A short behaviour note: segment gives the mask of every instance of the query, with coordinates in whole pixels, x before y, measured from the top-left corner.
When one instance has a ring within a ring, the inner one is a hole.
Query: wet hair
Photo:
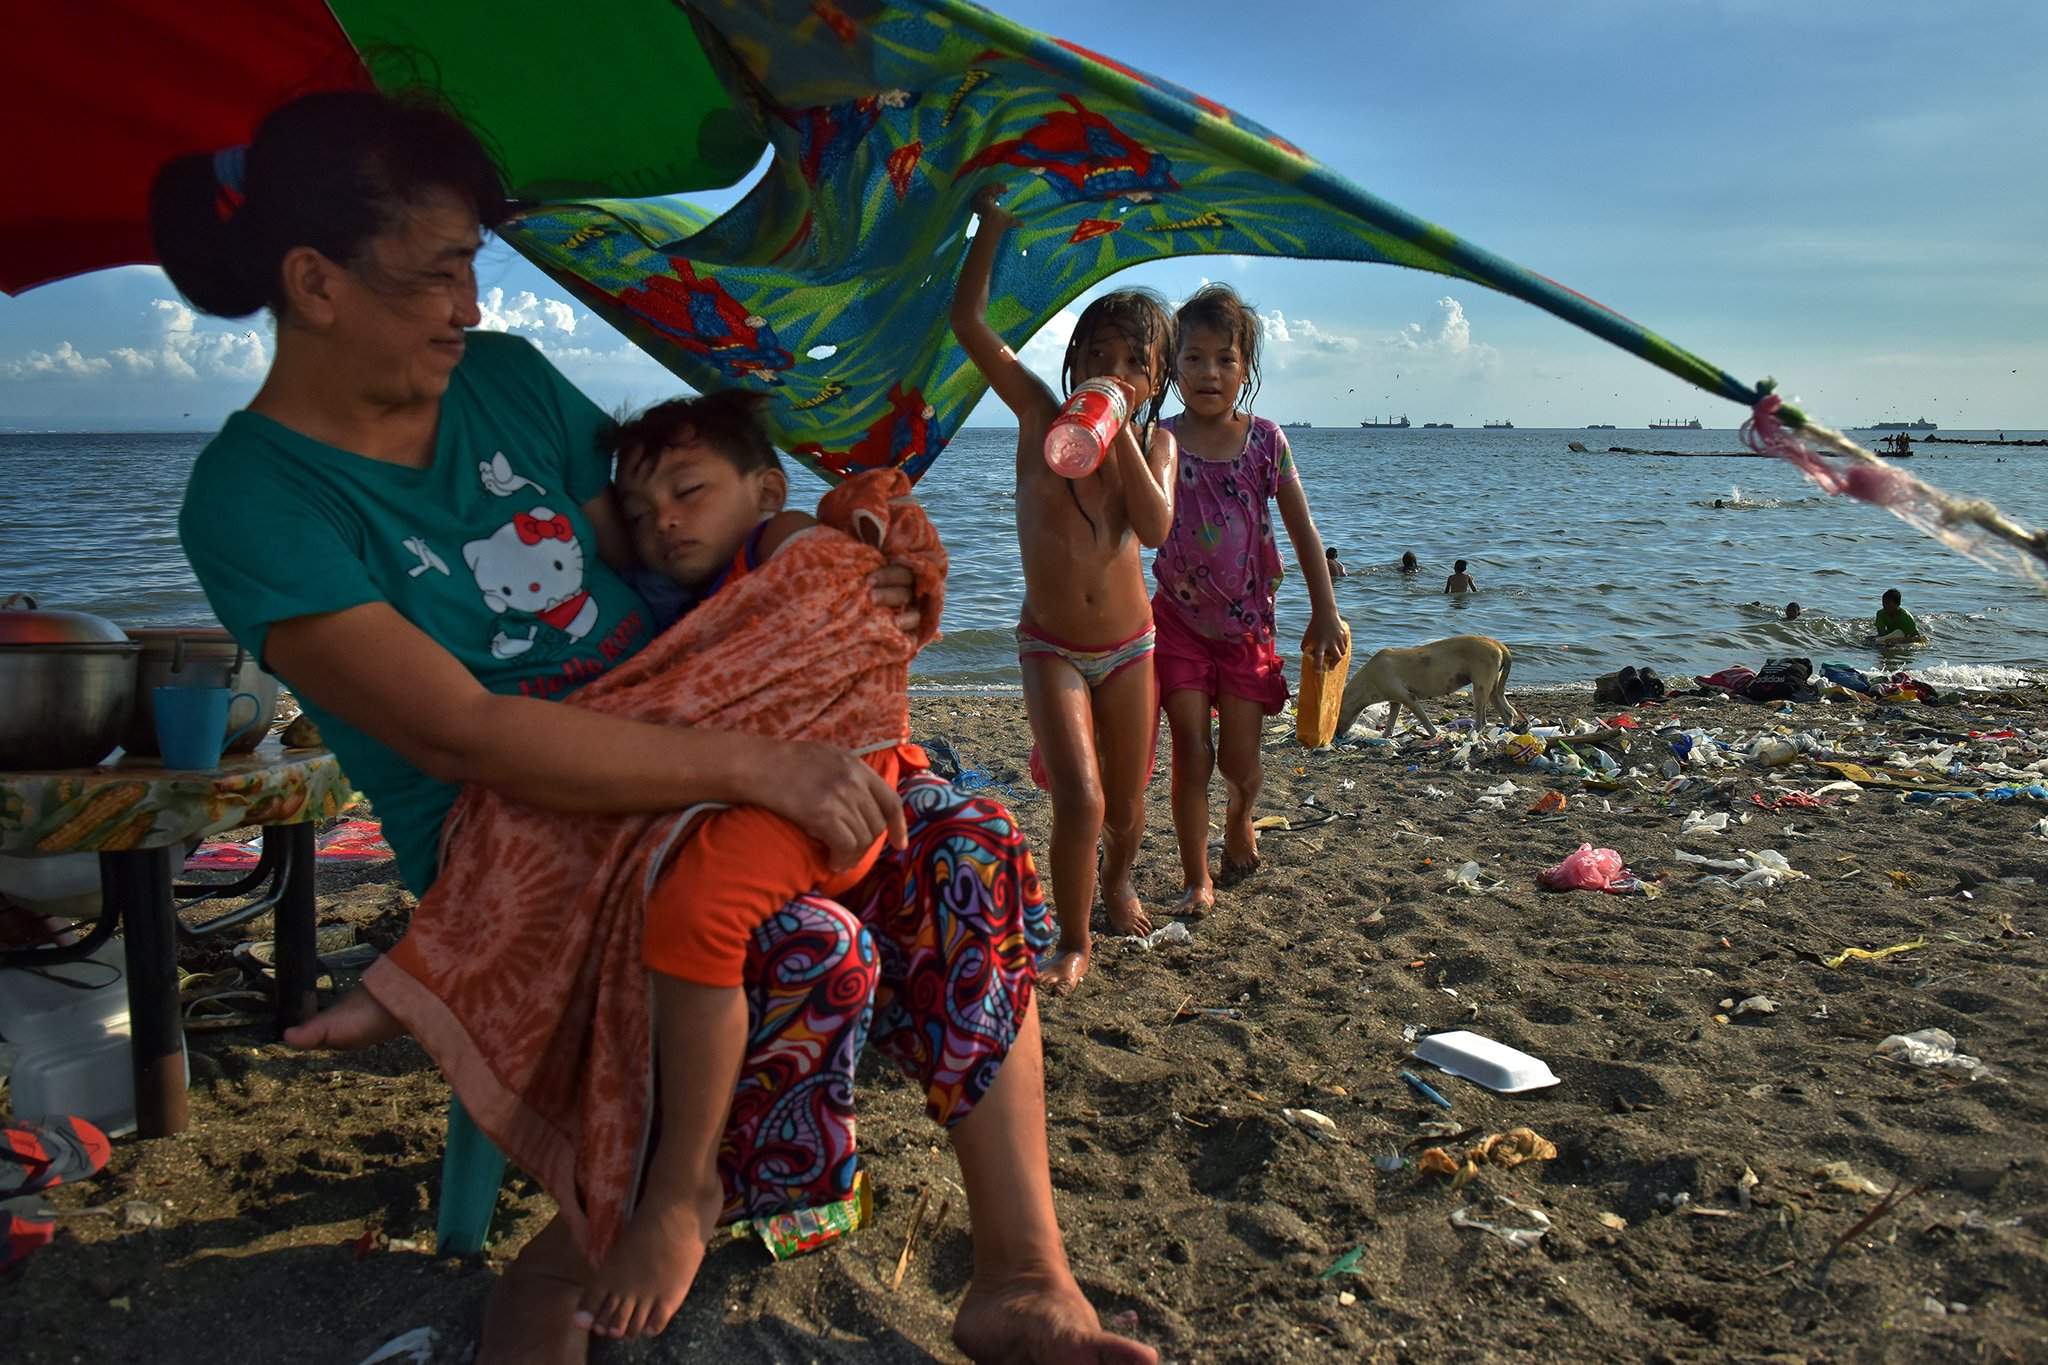
[[[762,418],[767,399],[762,395],[733,388],[695,397],[679,398],[658,404],[617,426],[609,443],[610,453],[626,464],[637,455],[658,456],[665,448],[700,443],[744,475],[783,468],[778,454],[770,442]]]
[[[1088,305],[1072,331],[1062,362],[1061,377],[1064,391],[1071,393],[1076,384],[1076,376],[1087,345],[1104,329],[1115,331],[1143,355],[1160,359],[1153,394],[1145,415],[1142,446],[1149,441],[1153,425],[1158,420],[1171,377],[1175,332],[1174,319],[1161,296],[1149,288],[1128,288],[1103,295]]]
[[[1468,561],[1459,558],[1454,565],[1454,573],[1464,573],[1467,569]]]
[[[1404,551],[1399,562],[1404,570],[1420,568],[1419,562],[1413,551]]]
[[[1333,547],[1328,547],[1325,551],[1325,557],[1334,561],[1338,556],[1338,550]]]
[[[1881,604],[1886,607],[1896,607],[1902,604],[1902,594],[1897,588],[1886,590],[1881,599]]]
[[[1788,620],[1797,619],[1801,613],[1800,605],[1795,601],[1787,604],[1784,610],[1784,617]]]
[[[1184,336],[1188,328],[1199,327],[1227,336],[1242,356],[1246,381],[1239,395],[1239,407],[1249,412],[1260,385],[1259,355],[1262,332],[1261,322],[1253,306],[1244,301],[1230,285],[1214,281],[1203,286],[1179,307],[1175,316],[1177,334]]]
[[[201,313],[240,318],[263,308],[284,311],[281,266],[288,251],[309,246],[339,265],[354,267],[364,261],[371,240],[397,227],[405,213],[436,192],[451,194],[473,209],[482,227],[495,227],[509,215],[502,177],[489,152],[459,116],[424,96],[402,98],[363,89],[305,94],[267,115],[248,148],[177,156],[160,167],[150,189],[149,215],[157,258],[180,293]]]

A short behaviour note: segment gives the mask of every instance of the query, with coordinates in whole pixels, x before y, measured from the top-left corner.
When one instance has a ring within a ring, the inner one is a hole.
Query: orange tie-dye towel
[[[480,1129],[555,1197],[587,1255],[601,1258],[629,1213],[653,1102],[650,990],[641,958],[645,901],[684,815],[577,815],[538,807],[471,786],[448,818],[439,875],[400,943],[365,973],[364,984],[428,1048]],[[767,562],[727,585],[630,659],[568,698],[565,704],[651,722],[833,743],[856,750],[908,739],[907,680],[910,657],[937,632],[946,554],[900,471],[856,475],[827,494],[817,510],[821,526],[794,534]],[[916,637],[907,636],[873,603],[866,577],[886,560],[912,568],[922,620]]]

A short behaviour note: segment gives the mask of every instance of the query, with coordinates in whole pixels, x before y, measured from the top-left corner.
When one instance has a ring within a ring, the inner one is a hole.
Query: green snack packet
[[[844,1198],[822,1206],[787,1211],[732,1225],[734,1238],[757,1235],[774,1260],[781,1261],[812,1251],[867,1224],[872,1216],[872,1198],[865,1171],[857,1173],[852,1191]]]

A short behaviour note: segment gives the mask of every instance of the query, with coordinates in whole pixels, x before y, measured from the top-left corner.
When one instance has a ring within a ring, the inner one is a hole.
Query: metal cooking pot
[[[34,597],[19,593],[0,601],[0,771],[81,767],[99,762],[119,743],[131,717],[136,689],[136,660],[142,649],[110,621],[85,613],[39,610]]]
[[[227,687],[232,692],[253,694],[259,703],[261,724],[252,726],[226,752],[250,752],[267,737],[276,713],[279,683],[224,630],[218,627],[190,626],[130,630],[127,636],[141,645],[133,714],[121,743],[129,752],[153,756],[159,753],[153,710],[154,689],[159,686]],[[227,734],[249,725],[247,710],[238,704],[230,709]]]

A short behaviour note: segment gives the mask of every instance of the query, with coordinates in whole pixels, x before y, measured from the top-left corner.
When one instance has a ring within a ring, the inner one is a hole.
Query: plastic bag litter
[[[1955,1038],[1944,1029],[1930,1028],[1903,1035],[1891,1035],[1881,1041],[1875,1055],[1903,1064],[1954,1072],[1973,1080],[1988,1076],[1990,1071],[1979,1058],[1957,1052]]]
[[[1497,1194],[1498,1202],[1523,1215],[1532,1226],[1514,1227],[1478,1218],[1466,1207],[1461,1207],[1453,1212],[1449,1220],[1454,1227],[1477,1229],[1497,1237],[1518,1249],[1533,1249],[1551,1228],[1551,1220],[1542,1210]]]
[[[1927,940],[1923,937],[1874,950],[1857,947],[1846,947],[1840,952],[1823,960],[1823,965],[1830,969],[1838,969],[1851,960],[1878,960],[1927,946]]]
[[[1674,851],[1672,855],[1675,861],[1722,871],[1745,873],[1751,870],[1750,864],[1745,861],[1733,859],[1713,858],[1679,849]]]
[[[1858,1173],[1845,1161],[1834,1161],[1815,1167],[1810,1174],[1821,1181],[1823,1188],[1849,1193],[1881,1197],[1887,1193],[1887,1188]]]
[[[1287,1121],[1321,1139],[1333,1141],[1339,1140],[1340,1134],[1337,1125],[1327,1116],[1315,1110],[1303,1108],[1283,1108],[1281,1114]]]
[[[1495,787],[1486,789],[1477,800],[1478,805],[1504,811],[1506,802],[1521,791],[1510,781],[1505,781]]]
[[[1617,851],[1584,843],[1559,863],[1539,873],[1537,883],[1547,889],[1560,891],[1587,890],[1607,891],[1622,888],[1623,883],[1633,886],[1634,879],[1627,874],[1622,857]]]
[[[435,1356],[438,1333],[431,1327],[420,1327],[405,1333],[391,1340],[363,1360],[359,1365],[429,1365]]]
[[[1683,818],[1678,836],[1679,840],[1686,840],[1695,836],[1726,833],[1729,826],[1729,814],[1725,811],[1714,812],[1710,815],[1697,810],[1687,812]]]
[[[1194,937],[1185,923],[1174,921],[1144,936],[1127,936],[1123,941],[1143,950],[1150,950],[1160,946],[1191,943]]]
[[[1453,887],[1471,894],[1478,894],[1499,889],[1506,884],[1504,879],[1495,877],[1488,881],[1481,866],[1475,861],[1467,861],[1453,873],[1449,874],[1449,879]]]
[[[1735,881],[1737,888],[1760,887],[1771,890],[1781,881],[1804,879],[1807,875],[1792,868],[1788,861],[1774,849],[1753,850],[1739,850],[1751,863],[1751,870]]]

